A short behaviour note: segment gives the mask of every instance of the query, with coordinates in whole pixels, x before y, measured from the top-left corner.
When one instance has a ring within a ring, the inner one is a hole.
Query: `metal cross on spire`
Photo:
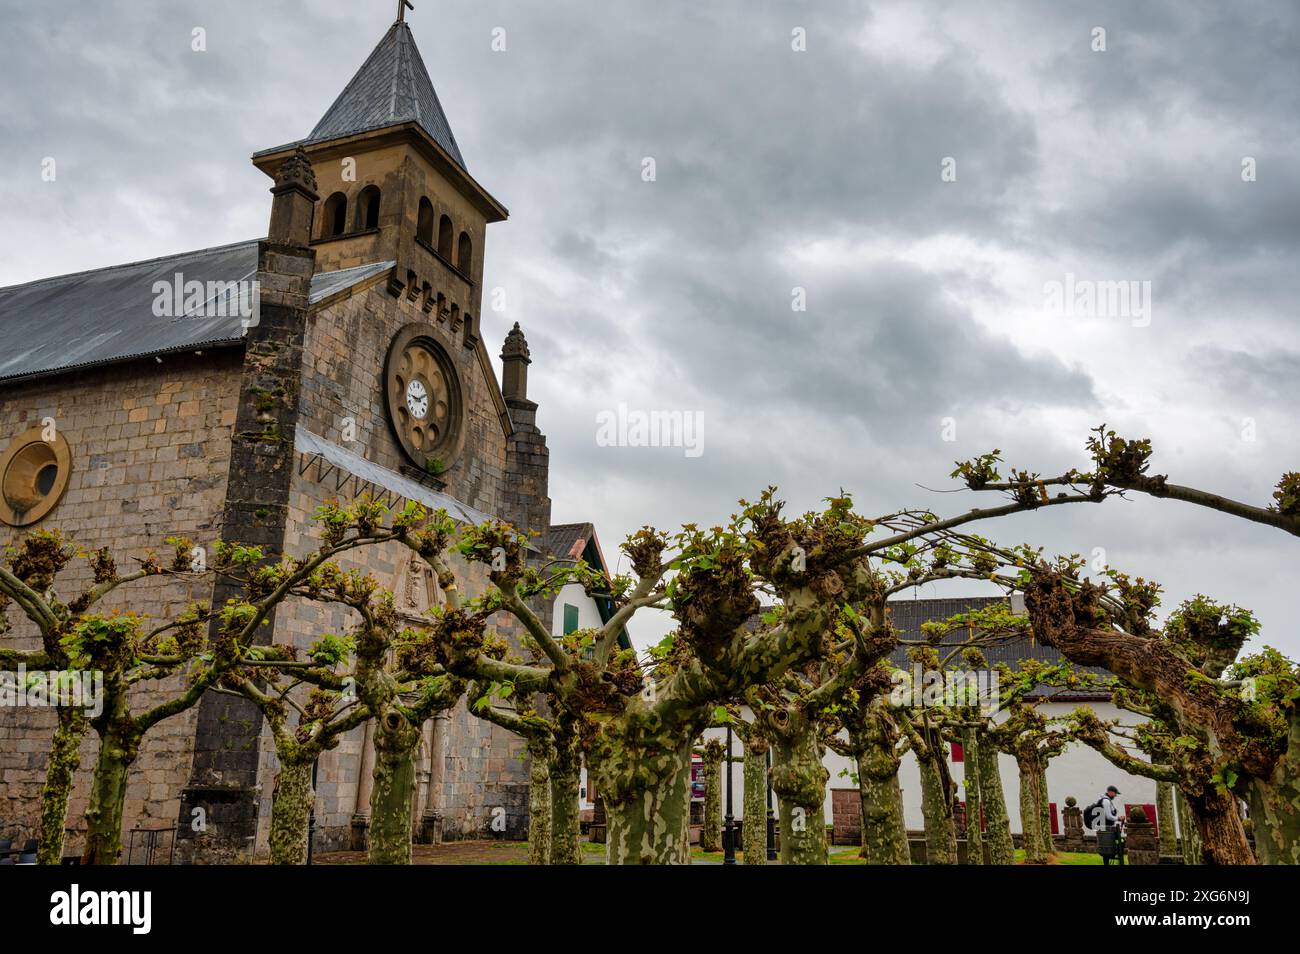
[[[397,22],[405,22],[406,9],[415,10],[414,5],[408,0],[399,0]]]

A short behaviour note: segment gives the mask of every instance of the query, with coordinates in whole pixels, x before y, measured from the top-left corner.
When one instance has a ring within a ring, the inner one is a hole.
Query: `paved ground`
[[[473,841],[452,842],[438,845],[413,845],[412,864],[419,865],[527,865],[527,844],[523,842],[481,840]],[[364,864],[366,860],[365,852],[335,852],[313,856],[316,864]],[[604,864],[604,846],[584,843],[584,864]]]
[[[413,865],[527,865],[527,844],[523,842],[481,840],[445,843],[440,845],[413,845]],[[367,856],[362,852],[336,852],[314,855],[315,864],[364,864]],[[835,865],[858,865],[863,863],[854,846],[837,846],[830,849],[830,864]],[[1052,864],[1077,865],[1101,864],[1097,855],[1061,853],[1054,857]],[[583,842],[583,864],[601,865],[605,862],[604,845]],[[721,865],[723,860],[722,852],[706,853],[693,847],[691,863],[701,865]],[[1018,852],[1018,860],[1024,856]]]

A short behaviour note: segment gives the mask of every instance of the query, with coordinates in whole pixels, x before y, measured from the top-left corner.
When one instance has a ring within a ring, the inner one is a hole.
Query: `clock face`
[[[385,365],[385,399],[393,431],[406,454],[422,470],[426,470],[435,462],[444,467],[448,466],[458,453],[463,435],[463,407],[459,375],[443,347],[429,332],[435,330],[421,324],[407,326],[398,333],[390,346]]]
[[[423,381],[416,379],[409,382],[406,391],[406,402],[407,408],[413,417],[422,419],[426,417],[429,406],[429,397],[428,390]]]

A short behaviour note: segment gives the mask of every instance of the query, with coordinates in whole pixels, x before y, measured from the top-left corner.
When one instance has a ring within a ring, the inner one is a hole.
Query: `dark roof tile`
[[[306,139],[305,144],[317,143],[415,120],[463,169],[465,163],[408,25],[398,21],[392,26]]]

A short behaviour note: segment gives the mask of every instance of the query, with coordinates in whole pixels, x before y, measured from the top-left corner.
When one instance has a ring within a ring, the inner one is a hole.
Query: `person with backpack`
[[[1105,794],[1100,801],[1101,809],[1101,823],[1106,829],[1120,826],[1120,816],[1114,801],[1115,797],[1122,793],[1112,784],[1107,789]]]
[[[1122,834],[1121,827],[1121,819],[1115,803],[1115,797],[1121,793],[1116,786],[1111,785],[1097,802],[1085,809],[1083,817],[1084,825],[1090,830],[1097,831],[1098,841],[1098,848],[1103,857],[1103,865],[1109,865],[1113,857],[1122,865],[1122,848],[1119,840]]]
[[[1086,828],[1093,831],[1118,827],[1120,823],[1120,817],[1114,801],[1114,797],[1122,793],[1112,784],[1106,790],[1105,794],[1096,802],[1086,808],[1083,815],[1083,821]]]

